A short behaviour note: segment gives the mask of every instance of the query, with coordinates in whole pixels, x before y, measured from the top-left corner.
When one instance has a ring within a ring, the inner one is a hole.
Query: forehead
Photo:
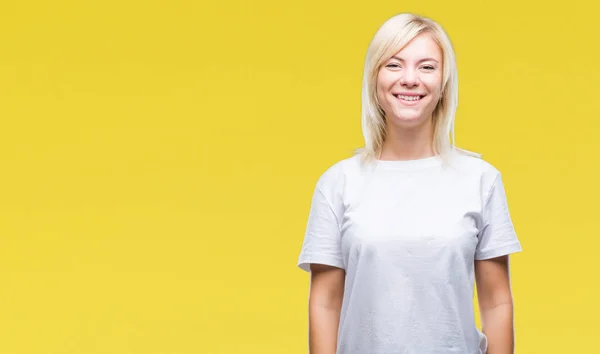
[[[442,51],[436,41],[432,38],[430,34],[426,33],[419,35],[412,40],[403,48],[394,55],[404,60],[418,60],[424,58],[432,58],[440,61],[442,57]]]

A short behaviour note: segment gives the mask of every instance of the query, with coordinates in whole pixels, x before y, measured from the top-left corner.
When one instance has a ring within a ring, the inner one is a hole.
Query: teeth
[[[410,101],[416,101],[420,99],[422,97],[418,96],[410,96],[398,95],[399,98],[403,100]]]

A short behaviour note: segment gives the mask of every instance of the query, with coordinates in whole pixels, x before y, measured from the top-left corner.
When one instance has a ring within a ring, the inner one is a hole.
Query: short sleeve
[[[501,174],[498,172],[485,200],[482,216],[483,218],[483,225],[478,236],[478,242],[475,254],[475,260],[483,260],[523,251],[521,245],[517,237],[509,211],[506,194]]]
[[[332,195],[329,190],[323,190],[319,183],[314,191],[310,208],[306,230],[302,247],[298,261],[298,267],[306,272],[310,271],[310,264],[315,263],[328,265],[340,268],[344,268],[341,249],[340,234],[340,229],[338,219],[331,201],[332,197],[326,198],[327,194]]]

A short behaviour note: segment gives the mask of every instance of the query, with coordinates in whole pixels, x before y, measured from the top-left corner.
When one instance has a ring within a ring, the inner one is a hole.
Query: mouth
[[[421,100],[426,95],[409,95],[397,94],[393,94],[394,97],[401,101],[406,102],[416,102]]]

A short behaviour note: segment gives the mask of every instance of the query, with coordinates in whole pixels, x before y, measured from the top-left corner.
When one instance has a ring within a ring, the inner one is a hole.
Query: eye
[[[396,63],[389,63],[391,64],[387,64],[386,67],[391,68],[400,68],[400,65]]]
[[[430,65],[426,65],[422,67],[423,69],[428,70],[433,70],[436,68]]]

